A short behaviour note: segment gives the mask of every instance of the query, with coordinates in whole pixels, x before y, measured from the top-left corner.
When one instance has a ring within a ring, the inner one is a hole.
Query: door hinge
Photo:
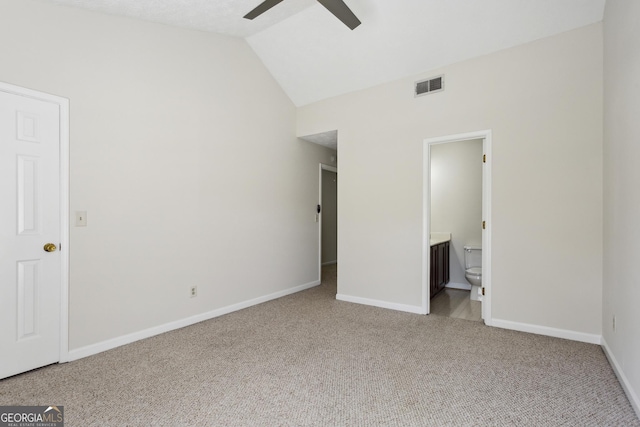
[[[486,163],[486,154],[483,154],[483,163]]]
[[[482,287],[482,294],[484,297],[485,293],[485,287]]]
[[[486,229],[486,221],[482,221],[482,228],[483,230]]]

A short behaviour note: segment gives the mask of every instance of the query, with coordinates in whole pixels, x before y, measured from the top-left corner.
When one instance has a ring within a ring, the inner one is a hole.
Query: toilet
[[[466,280],[472,285],[470,298],[477,301],[482,299],[481,295],[482,275],[482,251],[481,247],[473,246],[464,246],[465,276]]]

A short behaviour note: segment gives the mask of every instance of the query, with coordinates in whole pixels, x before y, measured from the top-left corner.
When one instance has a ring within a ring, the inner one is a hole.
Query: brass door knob
[[[46,243],[43,248],[45,252],[52,252],[56,251],[57,248],[55,244],[51,243]]]

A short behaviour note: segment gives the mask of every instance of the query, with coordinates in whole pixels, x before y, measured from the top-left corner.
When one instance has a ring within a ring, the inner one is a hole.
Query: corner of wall
[[[629,381],[606,341],[604,337],[602,337],[602,348],[614,372],[625,392],[631,405],[639,418],[640,418],[640,398]]]

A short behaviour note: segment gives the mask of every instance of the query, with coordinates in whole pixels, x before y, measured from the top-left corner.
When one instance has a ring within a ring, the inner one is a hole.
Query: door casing
[[[486,160],[483,166],[482,181],[482,218],[486,225],[482,235],[482,286],[485,290],[482,303],[482,316],[485,324],[491,326],[492,322],[491,297],[491,231],[492,227],[491,214],[491,194],[492,130],[482,130],[474,132],[424,139],[423,144],[423,234],[422,275],[422,309],[424,314],[430,314],[430,289],[429,285],[430,271],[430,243],[429,245],[431,202],[430,188],[431,180],[430,149],[431,145],[477,139],[483,139],[483,151]]]

